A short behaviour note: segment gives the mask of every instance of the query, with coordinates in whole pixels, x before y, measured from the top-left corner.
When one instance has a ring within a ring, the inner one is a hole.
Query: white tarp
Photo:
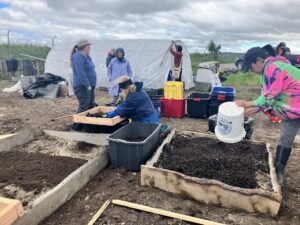
[[[97,79],[97,87],[108,87],[108,83],[106,63],[106,58],[107,54],[111,48],[123,47],[125,51],[125,56],[129,61],[131,65],[133,73],[133,81],[140,81],[144,82],[144,87],[154,89],[163,88],[164,84],[167,80],[168,73],[172,66],[173,62],[173,58],[168,49],[171,43],[171,40],[143,40],[139,39],[137,40],[91,40],[92,44],[91,56],[96,67]],[[75,44],[75,42],[60,42],[55,45],[48,54],[45,65],[45,72],[54,74],[62,77],[69,81],[71,80],[72,70],[70,67],[70,53],[72,48]],[[183,80],[185,83],[185,88],[188,89],[194,87],[190,56],[186,45],[180,41],[176,41],[176,43],[182,45],[183,49],[182,82]]]

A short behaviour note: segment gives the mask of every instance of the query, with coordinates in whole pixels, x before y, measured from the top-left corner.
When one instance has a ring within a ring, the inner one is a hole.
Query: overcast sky
[[[300,4],[298,0],[190,0],[160,0],[156,1],[142,0],[23,0],[0,0],[0,41],[6,41],[5,36],[10,27],[13,42],[34,42],[51,44],[51,38],[56,35],[56,41],[65,40],[76,40],[83,37],[90,39],[129,39],[146,38],[182,40],[186,43],[191,51],[203,51],[211,39],[222,45],[222,51],[242,52],[251,47],[270,43],[274,45],[281,41],[285,41],[291,48],[292,52],[300,52],[300,21],[299,12]]]

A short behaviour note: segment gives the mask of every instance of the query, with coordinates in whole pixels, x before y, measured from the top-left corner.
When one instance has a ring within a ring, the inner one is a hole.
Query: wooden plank
[[[274,161],[271,150],[270,149],[270,144],[267,144],[266,147],[267,147],[269,163],[270,172],[270,176],[272,185],[274,191],[279,194],[282,195],[281,189],[281,185],[280,187],[277,177],[276,170],[274,165]]]
[[[90,114],[101,113],[105,113],[113,111],[117,108],[115,107],[111,107],[99,106],[94,108],[78,114],[74,115],[73,116],[73,122],[76,123],[80,123],[97,125],[112,126],[113,126],[119,123],[124,120],[126,119],[119,116],[115,116],[114,118],[102,118],[86,117],[86,116],[89,112]]]
[[[37,137],[41,135],[43,133],[41,129],[37,128],[32,129],[28,130],[27,130],[23,132],[14,134],[14,135],[8,137],[0,140],[0,152],[3,151],[8,151],[17,146],[25,144],[33,140]]]
[[[108,199],[101,207],[97,212],[92,218],[90,222],[89,221],[88,225],[93,225],[101,215],[108,206],[109,206],[110,202]]]
[[[143,205],[133,203],[120,200],[113,200],[112,202],[113,204],[129,208],[146,212],[160,215],[168,217],[185,221],[190,222],[197,224],[210,225],[225,225],[223,224],[211,221],[198,218],[185,215],[172,212],[156,208],[150,207]]]
[[[105,113],[114,111],[117,108],[115,107],[109,107],[103,106],[99,106],[91,109],[78,114],[76,115],[81,116],[86,116],[89,112],[90,114],[101,113]]]
[[[175,133],[175,131],[177,130],[173,129],[172,130],[167,136],[164,140],[163,142],[155,152],[153,156],[147,161],[146,165],[151,166],[153,166],[156,161],[157,163],[157,161],[159,158],[165,145],[171,142],[172,138],[174,137]]]
[[[141,165],[141,186],[147,186],[154,187],[171,193],[178,194],[194,199],[200,202],[204,202],[207,204],[211,204],[227,208],[235,208],[242,209],[248,212],[257,212],[269,214],[273,216],[277,215],[280,207],[282,198],[279,194],[255,189],[244,189],[227,185],[218,181],[201,178],[190,177],[177,172],[172,171],[160,168],[150,167],[152,166]]]
[[[102,155],[89,161],[75,171],[66,178],[60,183],[52,189],[44,194],[34,201],[33,206],[26,214],[17,221],[14,225],[37,225],[49,216],[67,201],[71,199],[74,194],[87,184],[87,182],[103,169],[109,164],[108,153],[106,149]]]
[[[18,200],[11,199],[0,197],[0,225],[10,225],[20,217],[24,215],[24,211],[21,202]]]

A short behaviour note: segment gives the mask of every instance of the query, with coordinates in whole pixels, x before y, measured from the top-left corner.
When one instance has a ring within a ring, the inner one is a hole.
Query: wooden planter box
[[[20,201],[6,198],[0,197],[0,225],[10,225],[20,217],[23,216],[24,212],[22,205]]]
[[[175,134],[175,130],[173,130],[157,150],[151,159],[146,164],[141,166],[141,185],[153,187],[169,192],[186,196],[201,202],[205,202],[207,204],[211,204],[227,208],[235,208],[244,210],[252,213],[256,212],[274,215],[275,217],[278,213],[282,199],[281,188],[278,183],[271,151],[267,143],[267,150],[269,154],[269,160],[270,174],[273,192],[259,189],[250,189],[235,187],[216,180],[201,178],[191,177],[175,171],[154,167],[154,163],[158,160],[165,144],[170,143]],[[181,132],[181,134],[187,134],[196,137],[207,137],[214,138],[214,136],[192,132]]]
[[[105,113],[113,111],[117,108],[115,107],[111,107],[99,106],[81,113],[77,114],[73,116],[73,122],[76,123],[91,124],[96,125],[113,126],[119,123],[124,120],[126,119],[119,116],[116,116],[112,118],[99,118],[89,117],[85,116],[89,113],[91,114],[100,113]]]
[[[33,202],[32,208],[28,209],[25,213],[19,210],[19,213],[17,219],[14,223],[14,225],[37,225],[54,212],[62,205],[69,200],[97,174],[109,164],[108,150],[104,150],[100,155],[89,160],[70,174],[63,180],[53,188],[37,197]],[[34,140],[43,134],[68,140],[79,141],[84,141],[88,143],[106,146],[108,144],[104,135],[98,134],[90,134],[69,132],[51,131],[44,131],[36,128],[34,129],[28,130],[21,133],[14,134],[0,140],[0,152],[5,151],[13,151],[14,147],[28,143]],[[0,225],[7,225],[13,223],[2,223],[2,210],[3,206],[0,200]],[[14,218],[10,212],[9,219]],[[17,200],[11,200],[18,202]]]

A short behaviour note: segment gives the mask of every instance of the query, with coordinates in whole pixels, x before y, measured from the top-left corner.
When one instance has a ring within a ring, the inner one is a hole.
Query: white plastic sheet
[[[171,42],[170,40],[142,40],[91,40],[92,44],[91,56],[96,67],[97,79],[97,87],[108,87],[109,85],[107,76],[106,59],[107,53],[112,48],[124,47],[125,51],[125,56],[130,62],[133,72],[133,81],[140,81],[144,82],[144,87],[154,89],[163,88],[164,84],[167,80],[167,78],[170,68],[172,68],[173,58],[168,49]],[[69,81],[71,80],[72,75],[72,71],[70,68],[70,53],[72,48],[75,44],[75,42],[61,42],[56,44],[54,48],[52,48],[47,57],[45,65],[45,72],[54,74],[62,77]],[[175,42],[183,46],[183,51],[182,79],[185,83],[185,88],[189,89],[194,86],[192,74],[192,70],[190,56],[186,45],[180,41]]]

